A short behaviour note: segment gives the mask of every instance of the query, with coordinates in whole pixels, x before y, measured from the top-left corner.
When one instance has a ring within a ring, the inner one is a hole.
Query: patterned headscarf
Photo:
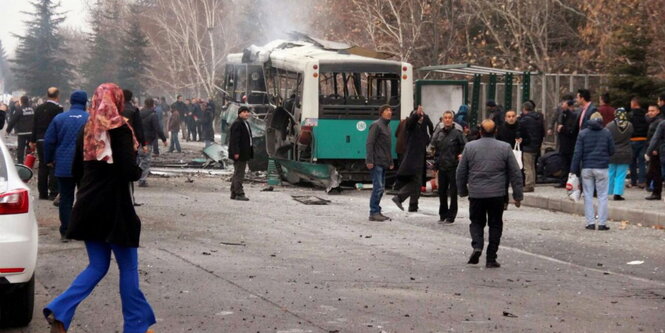
[[[614,120],[618,127],[622,130],[623,130],[628,126],[629,122],[628,116],[626,111],[623,107],[619,107],[621,108],[616,109],[614,115],[615,115],[615,119]]]
[[[122,115],[124,100],[122,89],[117,85],[113,83],[104,83],[96,89],[92,100],[92,104],[89,113],[89,118],[84,130],[83,161],[104,161],[112,165],[113,162],[110,137],[107,131],[120,127],[125,124],[129,125]],[[138,149],[138,143],[134,137],[134,149]]]

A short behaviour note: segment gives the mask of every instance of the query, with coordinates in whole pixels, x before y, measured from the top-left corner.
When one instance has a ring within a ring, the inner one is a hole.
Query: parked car
[[[2,138],[0,138],[0,328],[25,326],[29,324],[33,317],[35,272],[38,246],[38,227],[33,208],[33,201],[29,187],[25,184],[32,176],[32,170],[24,165],[15,165],[13,160]]]

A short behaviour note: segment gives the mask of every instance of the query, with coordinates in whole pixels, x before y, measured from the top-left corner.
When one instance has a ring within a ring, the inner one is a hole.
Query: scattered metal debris
[[[297,201],[307,205],[326,205],[330,203],[332,202],[329,200],[323,199],[319,197],[313,196],[302,196],[292,195],[292,198]]]
[[[239,242],[221,242],[219,243],[223,245],[236,246],[246,246],[245,242],[243,241]]]
[[[518,316],[513,314],[506,311],[503,311],[503,316],[505,317],[514,318],[518,318]]]

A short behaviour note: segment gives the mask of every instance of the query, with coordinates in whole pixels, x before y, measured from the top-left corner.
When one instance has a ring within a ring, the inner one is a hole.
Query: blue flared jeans
[[[152,309],[139,288],[138,263],[138,257],[137,248],[126,247],[100,242],[86,241],[85,244],[89,259],[89,264],[74,280],[68,289],[57,297],[43,309],[44,316],[53,314],[55,319],[63,323],[66,331],[68,330],[77,307],[91,292],[108,271],[112,251],[116,259],[120,273],[120,291],[124,324],[123,333],[143,333],[156,322],[154,314]]]

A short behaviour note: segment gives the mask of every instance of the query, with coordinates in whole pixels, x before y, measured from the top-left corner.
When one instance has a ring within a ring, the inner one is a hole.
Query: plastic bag
[[[520,169],[524,169],[523,168],[522,152],[519,143],[516,142],[513,149],[513,153]]]
[[[574,173],[570,173],[566,184],[566,188],[568,192],[568,197],[573,201],[579,201],[581,196],[580,183],[579,179]]]

